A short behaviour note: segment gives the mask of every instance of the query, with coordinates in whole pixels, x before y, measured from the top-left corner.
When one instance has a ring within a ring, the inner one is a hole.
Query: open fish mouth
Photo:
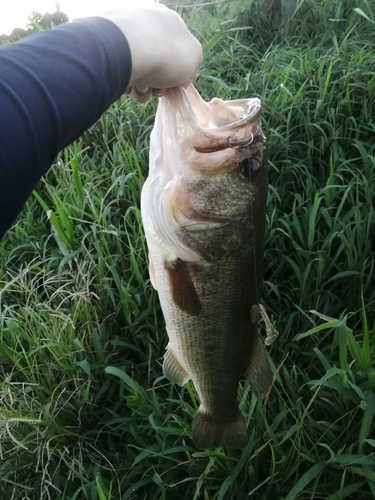
[[[256,98],[243,99],[226,101],[215,97],[209,102],[204,101],[194,87],[191,85],[186,89],[180,87],[176,87],[168,90],[167,97],[172,100],[175,106],[188,108],[188,112],[194,115],[199,123],[200,127],[211,129],[220,129],[226,132],[234,126],[236,128],[258,119],[261,114],[261,103],[260,99]]]
[[[205,153],[220,151],[230,148],[236,149],[248,146],[260,133],[261,102],[259,98],[254,98],[226,101],[216,97],[209,102],[204,101],[192,85],[186,89],[179,87],[168,90],[163,99],[182,117],[184,127],[190,128],[190,134],[189,141],[190,145],[196,152]]]

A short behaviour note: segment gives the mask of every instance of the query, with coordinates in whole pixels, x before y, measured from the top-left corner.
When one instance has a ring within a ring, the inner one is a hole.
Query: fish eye
[[[240,166],[240,172],[241,176],[245,179],[250,179],[251,175],[255,173],[259,168],[259,163],[256,159],[252,158],[245,158],[247,159],[243,160]]]

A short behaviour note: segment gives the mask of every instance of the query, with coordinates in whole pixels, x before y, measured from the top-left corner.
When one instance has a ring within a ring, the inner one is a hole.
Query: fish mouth
[[[236,100],[231,100],[225,101],[219,98],[214,98],[208,103],[203,100],[192,84],[186,89],[182,89],[190,103],[192,109],[196,116],[202,128],[219,129],[222,131],[229,130],[235,127],[237,128],[255,120],[261,115],[261,101],[257,98],[252,98]]]
[[[191,131],[189,145],[198,152],[207,153],[230,148],[237,149],[248,146],[256,140],[263,136],[261,129],[261,102],[259,98],[254,98],[226,101],[215,97],[207,104],[191,84],[187,89],[176,87],[168,90],[163,99],[167,100],[173,108],[176,115],[180,115],[184,124],[189,126]]]

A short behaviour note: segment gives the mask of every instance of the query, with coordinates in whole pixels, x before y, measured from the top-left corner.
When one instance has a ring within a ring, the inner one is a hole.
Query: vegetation
[[[0,35],[0,45],[10,43],[19,40],[36,32],[50,29],[58,25],[69,21],[68,17],[65,13],[60,11],[58,4],[56,5],[58,9],[51,15],[48,11],[43,15],[38,12],[34,11],[29,14],[26,29],[20,28],[14,28],[9,36],[4,34]]]
[[[375,12],[371,1],[319,0],[299,2],[290,22],[283,24],[272,0],[250,5],[251,17],[239,9],[237,17],[220,17],[220,4],[180,8],[182,13],[205,45],[206,57],[195,85],[204,97],[238,98],[258,95],[263,101],[265,130],[269,140],[269,186],[264,298],[282,334],[268,351],[276,380],[266,401],[257,402],[245,381],[239,391],[239,403],[248,425],[250,440],[245,450],[218,449],[211,451],[195,449],[191,437],[191,418],[199,402],[190,382],[182,389],[172,385],[162,376],[161,363],[166,340],[162,315],[147,273],[147,255],[139,209],[140,190],[147,172],[148,141],[157,102],[139,106],[125,98],[116,103],[79,141],[63,151],[0,247],[0,497],[6,499],[124,500],[129,499],[245,499],[270,500],[345,499],[368,500],[375,497],[375,122]],[[199,12],[211,8],[205,28]]]

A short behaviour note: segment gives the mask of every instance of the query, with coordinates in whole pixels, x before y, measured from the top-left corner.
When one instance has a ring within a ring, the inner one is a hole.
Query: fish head
[[[160,100],[150,146],[150,169],[146,196],[142,196],[142,203],[152,221],[154,229],[165,245],[179,258],[189,261],[203,259],[214,261],[237,250],[259,226],[262,236],[265,223],[265,209],[268,183],[267,176],[267,143],[261,125],[261,104],[258,98],[227,101],[215,98],[209,104],[202,100],[197,91],[191,86],[186,90],[180,87],[169,90]]]

